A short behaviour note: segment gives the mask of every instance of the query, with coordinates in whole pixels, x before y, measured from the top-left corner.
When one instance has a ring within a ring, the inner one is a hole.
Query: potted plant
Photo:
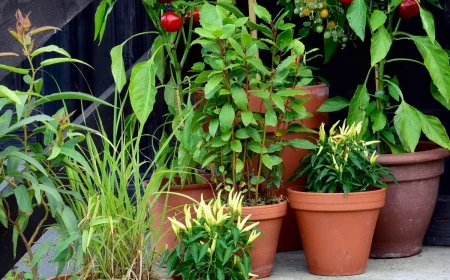
[[[22,47],[22,52],[29,64],[26,69],[0,64],[0,68],[22,76],[28,90],[20,91],[0,86],[0,109],[6,109],[0,117],[0,141],[7,144],[5,149],[0,152],[0,185],[5,186],[0,193],[0,223],[6,228],[12,228],[13,234],[12,245],[14,257],[20,241],[26,249],[27,255],[25,263],[31,269],[26,274],[27,279],[40,279],[39,268],[42,257],[55,245],[55,253],[51,261],[58,263],[58,276],[79,244],[77,239],[78,225],[72,211],[63,199],[63,195],[67,194],[73,199],[79,199],[79,194],[68,192],[56,170],[64,166],[64,161],[71,158],[77,159],[78,154],[73,147],[82,140],[82,133],[87,128],[70,124],[71,114],[66,108],[60,109],[55,115],[49,116],[39,112],[41,105],[52,101],[73,99],[91,101],[106,105],[109,104],[88,94],[77,92],[61,92],[43,96],[42,91],[44,80],[39,77],[48,66],[60,63],[85,63],[71,57],[65,50],[53,45],[34,49],[34,38],[42,32],[59,30],[52,26],[33,27],[28,14],[24,16],[19,9],[16,13],[16,28],[8,30]],[[36,250],[31,247],[38,243],[38,236],[50,221],[50,216],[57,220],[53,228],[61,234],[56,241],[43,244]],[[38,65],[35,59],[42,54],[51,52],[60,54],[61,57],[43,60]],[[20,55],[11,53],[0,53],[0,57]],[[44,140],[40,142],[35,140],[39,136]],[[14,209],[14,203],[18,205],[18,211]]]
[[[370,49],[371,65],[364,83],[359,85],[350,103],[341,97],[330,100],[327,105],[336,104],[327,109],[336,109],[349,105],[348,122],[363,122],[362,130],[367,139],[380,139],[378,150],[383,154],[378,159],[379,163],[389,168],[399,183],[398,187],[389,181],[386,206],[382,209],[375,233],[371,256],[378,258],[386,258],[411,256],[420,252],[424,236],[430,221],[436,201],[439,185],[439,179],[444,170],[444,160],[449,156],[450,140],[444,127],[438,118],[425,114],[408,104],[407,95],[402,94],[396,74],[389,71],[389,66],[395,63],[415,63],[425,66],[432,80],[430,89],[431,95],[445,107],[449,109],[450,83],[450,68],[447,54],[436,40],[433,16],[422,5],[415,1],[392,1],[369,6],[367,0],[353,0],[346,4],[346,14],[349,25],[361,40],[367,39],[366,25],[370,32],[371,45]],[[408,42],[415,45],[424,62],[403,57],[393,57],[392,51],[393,45],[399,41]],[[420,16],[426,36],[418,36],[401,31],[402,22]],[[422,132],[430,140],[435,143],[418,143]],[[369,94],[370,84],[373,84],[373,94]],[[393,123],[389,120],[393,115]]]
[[[203,156],[200,162],[204,167],[210,165],[218,187],[227,191],[233,188],[245,194],[243,215],[252,215],[250,220],[258,222],[263,237],[256,241],[251,255],[253,272],[262,278],[271,275],[283,216],[287,215],[287,203],[283,196],[277,195],[277,191],[283,184],[283,160],[280,156],[284,149],[293,148],[306,149],[316,147],[310,142],[303,139],[289,139],[289,134],[296,132],[315,132],[301,125],[300,121],[312,115],[304,108],[309,96],[296,86],[310,79],[311,73],[307,67],[310,52],[305,51],[305,47],[299,40],[294,38],[293,26],[284,22],[285,14],[273,18],[265,8],[259,5],[254,4],[256,16],[263,22],[258,25],[251,22],[234,6],[219,3],[215,6],[206,3],[200,12],[211,16],[201,19],[201,26],[194,31],[201,36],[192,43],[201,44],[204,61],[197,70],[201,72],[195,81],[204,85],[204,101],[199,106],[194,117],[196,124],[206,127],[207,131],[204,136],[204,144],[199,146],[199,153]],[[262,100],[259,110],[251,110],[249,103],[252,96]],[[265,36],[259,40],[252,38],[250,34],[251,30],[257,30]],[[258,52],[271,58],[266,64],[257,56]],[[275,131],[273,135],[266,133],[271,129]]]
[[[167,180],[171,182],[170,190],[159,197],[158,202],[152,205],[152,211],[160,215],[155,222],[163,225],[163,230],[168,233],[157,246],[166,244],[172,247],[177,244],[174,236],[170,230],[170,224],[164,216],[179,216],[181,220],[183,216],[182,207],[189,202],[188,196],[198,200],[203,193],[205,199],[214,197],[213,192],[214,188],[209,181],[209,171],[202,173],[197,171],[196,152],[203,130],[198,127],[195,132],[191,125],[194,105],[191,101],[191,96],[199,89],[192,86],[192,81],[196,76],[185,72],[188,68],[188,59],[194,34],[193,29],[197,27],[202,18],[199,10],[206,0],[184,1],[160,0],[141,1],[156,30],[134,35],[129,39],[111,50],[112,70],[117,92],[122,92],[127,82],[122,52],[125,45],[132,37],[143,35],[157,35],[151,47],[152,58],[135,65],[132,71],[128,89],[130,93],[129,100],[139,122],[144,123],[148,118],[153,108],[158,90],[164,90],[164,98],[167,104],[170,118],[169,127],[175,134],[175,138],[166,149],[158,164],[159,168],[169,168],[177,172],[171,174]],[[95,36],[101,41],[109,13],[108,11],[114,7],[116,1],[102,0],[97,9]],[[166,138],[160,138],[161,144],[165,146]]]
[[[258,223],[247,224],[250,216],[243,218],[242,202],[244,198],[242,194],[230,190],[226,203],[222,205],[222,198],[219,193],[216,199],[212,200],[207,204],[203,199],[193,206],[195,217],[191,216],[191,207],[184,207],[185,218],[184,223],[170,218],[172,228],[179,242],[176,248],[165,252],[162,261],[167,263],[167,270],[170,277],[181,277],[185,279],[234,279],[238,280],[245,279],[256,279],[255,275],[251,273],[251,262],[250,253],[252,249],[252,244],[261,234],[256,227]]]
[[[373,235],[378,215],[385,202],[386,184],[380,179],[388,177],[396,181],[386,168],[376,162],[378,155],[369,148],[378,141],[367,142],[360,140],[362,127],[362,122],[346,126],[345,121],[342,126],[336,131],[337,123],[331,127],[327,136],[323,125],[321,126],[317,143],[317,148],[303,159],[294,178],[302,176],[306,176],[307,182],[305,188],[294,188],[288,189],[288,197],[291,207],[295,209],[298,224],[309,272],[318,275],[352,275],[364,273],[369,255]]]

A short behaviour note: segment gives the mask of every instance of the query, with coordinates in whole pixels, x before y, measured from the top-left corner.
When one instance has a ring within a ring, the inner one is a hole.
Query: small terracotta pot
[[[155,250],[159,251],[164,249],[164,244],[167,244],[169,250],[177,246],[178,243],[175,235],[171,228],[170,222],[166,217],[174,217],[178,220],[184,223],[185,216],[183,210],[185,205],[193,204],[193,201],[187,198],[188,197],[200,202],[202,194],[204,200],[209,200],[215,197],[214,196],[215,184],[207,182],[202,184],[192,184],[183,186],[179,185],[172,185],[165,191],[177,193],[175,194],[161,194],[151,208],[153,215],[155,215],[155,228],[158,228],[162,224],[160,231],[162,238],[158,241],[156,239]],[[165,209],[167,214],[164,217],[164,221],[160,220]],[[212,175],[206,175],[205,178],[209,180]],[[167,208],[165,206],[167,198]],[[192,214],[194,214],[194,210],[192,208]]]
[[[377,161],[382,165],[387,167],[397,180],[399,185],[387,179],[388,187],[385,207],[381,209],[380,216],[377,223],[373,242],[370,257],[375,258],[394,258],[411,256],[421,252],[422,244],[425,234],[430,222],[436,203],[439,187],[440,176],[444,171],[445,160],[450,154],[448,150],[440,148],[430,142],[419,143],[418,152],[406,154],[398,154],[380,155]]]
[[[271,275],[276,253],[282,221],[287,212],[287,202],[285,201],[281,203],[273,205],[249,207],[244,207],[242,213],[243,217],[251,215],[249,220],[255,222],[261,222],[258,226],[262,234],[252,244],[254,249],[251,254],[252,273],[258,275],[258,278],[263,278]]]
[[[337,276],[357,275],[365,272],[369,255],[373,234],[380,209],[385,203],[386,188],[367,192],[351,193],[346,196],[341,193],[315,193],[298,191],[290,187],[288,191],[289,204],[295,211],[309,272],[316,275]]]

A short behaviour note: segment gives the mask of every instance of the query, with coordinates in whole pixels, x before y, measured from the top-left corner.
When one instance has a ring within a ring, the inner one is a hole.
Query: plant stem
[[[386,60],[386,63],[388,63],[400,61],[406,61],[415,63],[419,64],[423,66],[425,66],[424,63],[421,62],[413,59],[405,58],[396,58],[394,59]]]

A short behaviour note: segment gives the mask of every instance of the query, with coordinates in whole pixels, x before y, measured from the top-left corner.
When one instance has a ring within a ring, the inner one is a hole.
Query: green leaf
[[[21,100],[19,98],[16,94],[16,93],[12,91],[8,88],[2,85],[0,85],[0,94],[1,94],[5,96],[11,100],[15,103],[18,104],[22,104]]]
[[[46,243],[41,245],[40,245],[38,249],[36,251],[33,256],[33,260],[30,262],[29,266],[32,267],[39,265],[40,262],[43,258],[44,254],[48,253],[50,249],[53,245],[53,243]]]
[[[58,243],[55,248],[55,253],[54,251],[52,261],[55,261],[59,259],[65,252],[72,243],[76,241],[79,237],[77,234],[73,234],[68,238]]]
[[[243,33],[241,36],[241,42],[242,46],[246,49],[251,45],[252,41],[252,37],[247,33]]]
[[[338,42],[334,42],[332,38],[325,39],[324,37],[324,47],[325,55],[324,64],[330,61],[330,60],[336,51],[337,50]]]
[[[208,100],[209,99],[218,91],[218,86],[222,80],[223,78],[221,74],[220,75],[216,75],[209,79],[205,86],[204,91],[205,89],[205,96]]]
[[[233,124],[233,122],[235,118],[235,112],[232,105],[228,103],[222,107],[222,108],[219,115],[219,120],[220,128],[222,132],[226,132],[230,130]]]
[[[245,17],[245,15],[233,4],[232,4],[225,2],[217,2],[216,5],[221,7],[227,10],[233,14],[237,17],[240,18]]]
[[[231,87],[231,93],[233,100],[234,103],[242,110],[246,110],[248,106],[248,98],[246,93],[242,87],[238,85],[234,84]]]
[[[309,141],[302,139],[293,139],[288,142],[290,146],[295,147],[293,148],[306,149],[316,149],[317,147],[317,146]]]
[[[430,140],[444,148],[450,149],[450,140],[445,128],[442,124],[439,119],[433,116],[423,114],[417,110],[416,111],[420,117],[421,124],[422,130],[429,140]]]
[[[66,228],[69,233],[72,234],[78,233],[78,225],[76,217],[73,212],[71,208],[65,205],[64,206],[64,210],[59,215],[59,216]]]
[[[289,29],[284,31],[277,36],[277,44],[280,49],[280,50],[284,51],[288,50],[291,45],[291,44],[293,41],[293,30]]]
[[[106,13],[106,8],[107,0],[102,0],[96,10],[95,17],[95,21],[94,40],[96,40],[100,35],[100,42],[102,39],[103,35],[104,27],[102,27],[106,25],[106,17],[105,19]]]
[[[231,37],[227,39],[233,48],[241,57],[245,57],[245,54],[242,48],[238,43],[238,42]]]
[[[391,8],[391,10],[395,9],[397,6],[401,4],[403,0],[391,0],[389,5]]]
[[[236,173],[240,173],[243,169],[244,168],[244,164],[241,159],[237,158],[236,161]]]
[[[29,70],[25,69],[18,68],[2,64],[0,64],[0,69],[8,70],[9,71],[20,74],[25,75],[29,73]]]
[[[271,108],[267,110],[265,114],[265,122],[267,126],[276,126],[278,120],[275,111]]]
[[[434,45],[428,37],[421,37],[411,36],[414,42],[422,56],[424,60],[424,63],[429,72],[432,79],[434,83],[437,87],[439,91],[446,101],[450,101],[450,69],[448,55],[436,41]]]
[[[7,219],[6,214],[3,207],[3,200],[0,200],[0,222],[3,226],[4,228],[8,228],[8,223]],[[243,168],[243,163],[242,166]]]
[[[272,162],[272,158],[268,155],[266,154],[262,156],[262,161],[265,166],[269,169],[272,169],[273,164]]]
[[[434,21],[433,16],[431,13],[424,9],[420,5],[420,15],[422,23],[422,25],[428,36],[432,44],[434,44],[435,40],[435,25]]]
[[[257,4],[254,4],[254,11],[255,13],[258,17],[259,18],[263,20],[267,23],[271,23],[272,19],[272,17],[271,15],[266,8]]]
[[[7,153],[5,149],[5,154],[4,156],[12,157],[16,157],[21,159],[27,162],[32,166],[42,173],[43,175],[47,176],[47,173],[43,167],[37,160],[30,156],[19,151],[8,151]]]
[[[235,152],[239,153],[242,152],[242,145],[240,141],[238,140],[233,140],[231,143],[231,149]]]
[[[157,90],[155,85],[156,83],[156,74],[158,70],[163,71],[162,69],[156,69],[153,59],[154,55],[152,58],[148,60],[135,65],[132,71],[131,76],[129,89],[130,93],[130,101],[134,112],[137,118],[141,124],[145,123],[152,112],[155,101]]]
[[[165,71],[163,70],[162,69],[166,69],[166,59],[165,52],[163,47],[164,43],[163,36],[162,38],[159,34],[153,42],[151,49],[151,54],[155,54],[159,51],[161,52],[155,56],[154,59],[157,69],[161,69],[160,71],[157,71],[157,76],[161,84],[164,84],[165,80]]]
[[[396,76],[394,76],[388,83],[388,92],[396,101],[400,101],[399,100],[402,95],[400,88],[398,87],[399,83],[399,82]]]
[[[215,26],[220,29],[223,25],[222,19],[217,12],[217,11],[216,7],[212,5],[207,2],[205,2],[202,7],[200,11],[201,16],[200,18],[200,22],[201,26],[205,28],[208,26]]]
[[[213,138],[216,134],[219,124],[219,119],[215,118],[211,120],[209,124],[209,132]]]
[[[392,40],[389,33],[385,27],[381,25],[372,37],[371,42],[371,65],[373,66],[377,63],[379,62],[386,57],[389,51],[392,44]]]
[[[376,11],[373,11],[369,22],[372,32],[375,32],[379,27],[383,26],[387,19],[387,17],[385,13],[379,10],[374,10]]]
[[[396,131],[403,146],[407,152],[414,152],[419,140],[421,132],[421,120],[415,108],[414,108],[405,102],[402,102],[396,111],[394,119],[394,124]]]
[[[262,62],[262,60],[258,58],[251,58],[253,59],[249,59],[248,62],[255,67],[258,71],[260,73],[263,75],[270,75],[271,73],[264,65]]]
[[[51,117],[46,115],[35,115],[30,117],[29,117],[20,121],[9,127],[10,128],[6,131],[0,131],[0,136],[7,134],[16,130],[21,127],[29,124],[34,122],[51,121],[55,119]]]
[[[252,122],[253,118],[253,112],[250,110],[245,110],[241,112],[241,118],[244,125],[245,126],[247,126]]]
[[[25,215],[21,215],[18,221],[18,224],[20,229],[22,233],[24,232],[28,224],[29,218],[29,216]],[[13,227],[13,234],[12,238],[13,242],[13,254],[14,258],[16,257],[17,245],[18,238],[19,236],[19,232],[16,227]]]
[[[317,108],[317,112],[333,112],[338,111],[349,106],[350,104],[350,102],[346,99],[342,97],[338,96],[329,99],[322,104],[318,110]]]
[[[283,98],[277,95],[272,95],[272,100],[276,106],[284,112],[285,112],[285,106],[284,102],[285,102]]]
[[[364,41],[365,35],[366,17],[367,13],[367,6],[364,0],[354,0],[347,10],[347,14],[346,16],[350,26],[359,38],[363,41]]]
[[[93,95],[79,92],[59,92],[61,93],[56,93],[44,96],[41,98],[36,100],[34,104],[36,106],[37,106],[50,102],[58,100],[80,100],[92,102],[112,107],[114,106],[110,104],[109,103],[94,96]]]
[[[13,111],[11,110],[6,110],[2,116],[1,114],[0,121],[0,131],[4,131],[9,128],[9,124],[10,125],[13,113]]]
[[[87,173],[88,176],[92,176],[93,172],[90,166],[86,160],[81,153],[80,153],[74,149],[69,148],[65,147],[61,147],[60,153],[67,156],[80,164],[84,168]]]
[[[93,69],[93,67],[86,63],[82,61],[77,59],[67,58],[50,58],[52,59],[48,59],[41,62],[40,65],[43,67],[57,64],[64,63],[77,63],[85,65]]]
[[[116,92],[121,92],[123,88],[126,84],[127,80],[124,62],[123,57],[123,44],[121,44],[111,49],[110,54],[112,63],[111,64],[111,69],[115,84],[115,88]]]
[[[255,153],[260,154],[262,153],[260,152],[267,153],[267,148],[265,147],[261,147],[261,143],[255,141],[251,141],[253,142],[248,143],[247,148]],[[263,148],[263,150],[260,149]]]
[[[69,58],[71,58],[70,54],[68,52],[61,48],[55,45],[50,45],[48,46],[42,47],[36,50],[31,53],[31,57],[34,57],[43,53],[54,52],[61,54]]]
[[[375,116],[373,118],[373,122],[374,122],[372,126],[373,133],[375,134],[375,133],[384,129],[387,123],[387,119],[384,113],[379,111],[377,111]]]
[[[276,95],[284,97],[293,97],[298,96],[305,95],[309,94],[306,91],[297,89],[286,89],[282,90],[278,90],[280,91],[276,92]]]
[[[172,75],[169,81],[165,87],[164,94],[164,99],[167,105],[175,109],[176,107],[176,83]]]
[[[359,85],[353,97],[350,102],[350,106],[347,120],[350,125],[354,123],[358,123],[364,120],[365,114],[365,109],[368,105],[370,100],[370,97],[365,86],[366,85]]]
[[[268,91],[262,90],[254,90],[250,91],[250,95],[251,94],[254,96],[259,97],[263,99],[268,99],[270,97],[270,93]]]
[[[19,209],[27,215],[29,216],[31,215],[33,211],[30,198],[28,192],[27,188],[23,185],[20,185],[15,188],[15,195],[16,199]]]

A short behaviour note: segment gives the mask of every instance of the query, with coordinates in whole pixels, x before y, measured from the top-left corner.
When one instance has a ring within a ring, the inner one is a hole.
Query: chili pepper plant
[[[326,102],[321,109],[329,112],[338,110],[349,106],[348,123],[355,123],[363,122],[362,132],[366,137],[379,139],[383,143],[379,145],[379,151],[383,153],[390,152],[395,153],[414,152],[422,132],[428,139],[445,148],[450,148],[450,142],[447,132],[438,118],[422,113],[407,102],[408,95],[403,93],[395,73],[389,72],[389,66],[395,63],[414,63],[422,65],[427,69],[432,81],[430,88],[431,95],[445,107],[450,110],[450,68],[447,54],[436,39],[435,24],[432,14],[426,10],[422,3],[412,0],[375,1],[353,0],[346,10],[346,18],[350,27],[361,40],[370,40],[370,66],[365,79],[357,88],[353,97],[349,102],[341,97],[335,97]],[[395,57],[391,47],[399,41],[406,41],[415,46],[422,57],[423,61],[416,60],[408,57]],[[424,32],[426,36],[412,34],[401,31],[402,23],[416,17],[420,17]],[[373,83],[375,91],[370,94],[368,90],[369,83]]]

